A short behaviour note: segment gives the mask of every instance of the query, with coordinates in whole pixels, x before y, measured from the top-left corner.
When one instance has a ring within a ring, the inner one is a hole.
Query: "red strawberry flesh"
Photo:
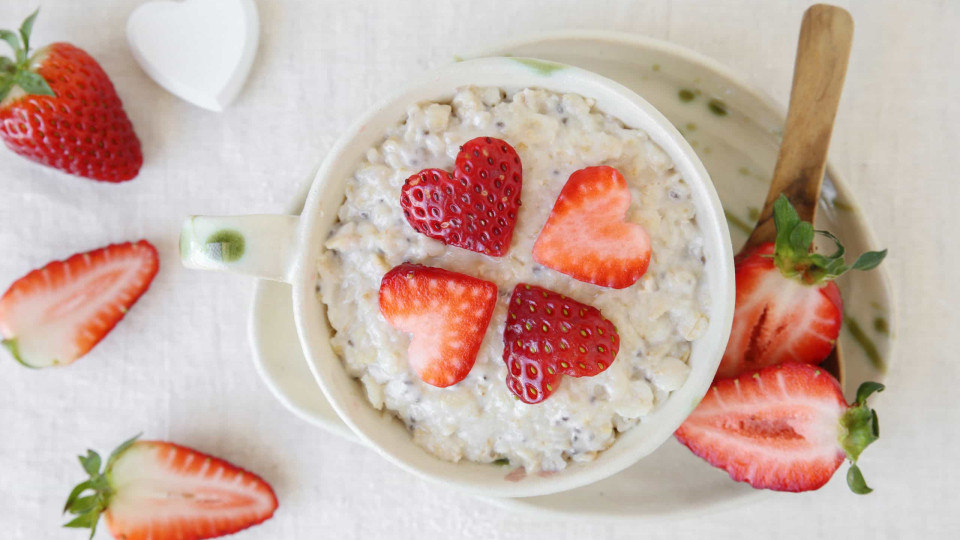
[[[135,243],[116,244],[85,253],[76,254],[63,261],[55,261],[18,279],[0,298],[0,335],[19,361],[32,367],[68,364],[85,354],[107,335],[147,289],[158,271],[159,261],[156,249],[148,241],[142,240]]]
[[[632,285],[646,272],[651,256],[650,238],[642,226],[624,221],[631,202],[631,194],[621,173],[613,167],[597,166],[579,170],[573,173],[563,188],[548,219],[534,245],[533,257],[539,263],[581,281],[618,289]]]
[[[732,377],[746,371],[786,362],[820,363],[827,357],[834,346],[842,325],[842,302],[836,282],[828,281],[815,285],[806,284],[799,280],[784,276],[776,266],[772,257],[775,245],[769,242],[738,258],[736,266],[736,303],[733,327],[729,341],[717,374],[718,378]]]
[[[848,408],[838,382],[825,371],[808,364],[788,363],[746,373],[738,377],[716,381],[699,405],[676,432],[677,439],[706,461],[727,471],[734,480],[748,483],[755,487],[783,491],[805,491],[819,488],[828,481],[843,461],[846,454],[841,443],[842,430],[840,422]]]
[[[504,349],[503,358],[508,368],[506,382],[511,391],[523,402],[533,404],[541,402],[550,396],[559,386],[562,375],[577,377],[594,376],[607,369],[615,359],[619,349],[619,336],[613,323],[604,318],[597,308],[580,303],[558,293],[535,286],[521,283],[515,287],[510,302],[504,334]]]
[[[454,173],[436,169],[427,169],[409,177],[401,189],[401,203],[406,219],[414,229],[423,234],[446,244],[497,257],[502,256],[508,251],[516,222],[522,186],[522,166],[516,151],[505,141],[489,137],[481,137],[470,140],[462,146],[456,160]]]
[[[450,271],[408,263],[403,263],[390,271],[382,279],[379,296],[380,310],[387,322],[399,330],[413,334],[408,349],[408,359],[411,367],[424,382],[439,387],[447,387],[463,380],[473,367],[496,303],[497,287],[493,283]]]

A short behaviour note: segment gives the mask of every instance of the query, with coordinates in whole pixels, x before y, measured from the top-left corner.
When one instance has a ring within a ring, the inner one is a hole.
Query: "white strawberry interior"
[[[467,286],[454,280],[438,278],[427,278],[422,280],[406,280],[407,287],[399,295],[388,289],[381,289],[381,303],[402,306],[404,313],[391,316],[390,323],[398,329],[413,334],[407,351],[409,366],[428,384],[444,387],[456,382],[456,363],[472,363],[471,344],[466,341],[478,332],[482,335],[487,323],[483,315],[490,298],[495,294],[483,288]]]

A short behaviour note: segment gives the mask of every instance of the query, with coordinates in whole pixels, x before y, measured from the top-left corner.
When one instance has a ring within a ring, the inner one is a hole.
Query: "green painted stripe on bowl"
[[[525,58],[514,58],[513,60],[524,65],[542,75],[546,75],[548,76],[555,72],[565,69],[567,66],[560,64],[541,60]]]

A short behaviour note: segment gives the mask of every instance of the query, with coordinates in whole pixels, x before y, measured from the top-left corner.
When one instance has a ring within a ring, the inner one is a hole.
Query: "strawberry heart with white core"
[[[159,258],[156,248],[144,239],[134,243],[116,244],[88,252],[76,254],[63,261],[55,261],[20,278],[0,298],[0,334],[4,346],[24,365],[37,368],[70,364],[88,352],[108,334],[149,287],[159,268]]]
[[[646,271],[651,257],[651,244],[649,236],[643,226],[625,221],[631,201],[631,195],[623,175],[615,168],[604,166],[584,168],[573,173],[563,188],[547,221],[537,239],[533,249],[533,257],[539,263],[581,281],[618,289],[633,285]]]
[[[786,362],[821,363],[830,353],[841,330],[843,305],[839,289],[833,280],[849,270],[870,270],[880,264],[887,250],[863,253],[850,267],[844,261],[844,248],[836,237],[825,231],[815,231],[810,223],[801,221],[786,197],[781,196],[774,205],[774,219],[777,231],[776,242],[763,244],[738,256],[736,262],[736,302],[732,333],[717,374],[718,378],[733,377],[745,371]],[[816,233],[836,242],[836,251],[829,256],[810,251]]]
[[[0,30],[0,38],[7,42],[14,51],[14,58],[0,57],[0,137],[9,149],[25,158],[70,174],[105,182],[124,182],[137,176],[143,160],[139,141],[108,76],[94,58],[82,50],[68,43],[53,43],[30,55],[30,37],[37,11],[23,22],[18,34],[8,30]]]
[[[198,540],[231,534],[265,521],[271,517],[278,506],[277,499],[270,485],[257,476],[225,461],[177,444],[159,441],[139,441],[134,437],[117,448],[109,457],[101,470],[101,457],[90,449],[86,456],[79,456],[80,463],[90,478],[76,486],[69,495],[63,511],[77,516],[65,527],[90,529],[93,538],[101,514],[105,517],[109,531],[115,539]]]
[[[838,381],[821,368],[801,363],[787,363],[745,373],[738,377],[715,382],[701,402],[676,433],[677,439],[715,467],[723,469],[736,481],[748,483],[756,488],[795,492],[819,489],[829,480],[846,458],[852,463],[847,475],[848,486],[858,495],[870,492],[856,463],[862,451],[880,436],[876,412],[865,403],[871,393],[884,389],[879,383],[867,382],[860,386],[854,404],[847,405]]]
[[[429,237],[450,245],[496,257],[506,254],[509,249],[521,201],[522,169],[520,158],[512,146],[502,140],[489,137],[479,137],[469,141],[462,146],[457,156],[453,173],[437,169],[427,169],[408,177],[401,191],[401,204],[406,219],[415,230]]]
[[[497,286],[490,282],[446,270],[407,263],[403,263],[390,271],[382,279],[379,295],[380,310],[387,322],[398,329],[412,334],[408,350],[408,360],[411,367],[425,383],[438,387],[447,387],[458,383],[468,375],[473,366],[496,303]]]

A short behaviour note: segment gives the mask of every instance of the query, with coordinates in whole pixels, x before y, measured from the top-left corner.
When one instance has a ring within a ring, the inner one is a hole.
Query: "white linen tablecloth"
[[[152,288],[108,338],[68,369],[28,370],[3,357],[0,366],[0,537],[18,539],[80,539],[84,533],[60,528],[60,510],[70,487],[84,475],[74,456],[89,447],[104,451],[137,432],[199,448],[259,473],[275,487],[281,505],[274,519],[237,537],[247,539],[341,538],[588,539],[711,537],[943,538],[960,532],[957,389],[960,384],[958,208],[960,204],[960,1],[839,1],[852,12],[858,28],[831,153],[890,254],[885,263],[894,276],[899,325],[888,389],[878,402],[883,438],[865,453],[860,464],[875,492],[863,498],[849,493],[841,476],[819,492],[804,495],[770,494],[755,504],[684,520],[642,524],[576,520],[553,522],[509,512],[424,482],[388,464],[371,451],[314,428],[288,413],[261,383],[251,362],[245,328],[253,281],[240,277],[184,270],[177,257],[180,219],[189,214],[280,212],[341,131],[374,101],[429,67],[448,62],[455,53],[526,33],[565,29],[606,29],[633,32],[670,40],[716,58],[785,103],[788,96],[799,21],[808,1],[539,1],[257,0],[263,27],[260,48],[248,83],[233,106],[221,114],[203,111],[172,96],[153,83],[135,63],[126,45],[125,21],[141,0],[44,0],[33,42],[69,41],[92,53],[110,75],[142,140],[146,163],[136,181],[114,186],[68,177],[0,150],[0,288],[45,262],[113,242],[147,238],[160,248],[161,270]],[[36,1],[0,0],[0,27],[15,28]]]

